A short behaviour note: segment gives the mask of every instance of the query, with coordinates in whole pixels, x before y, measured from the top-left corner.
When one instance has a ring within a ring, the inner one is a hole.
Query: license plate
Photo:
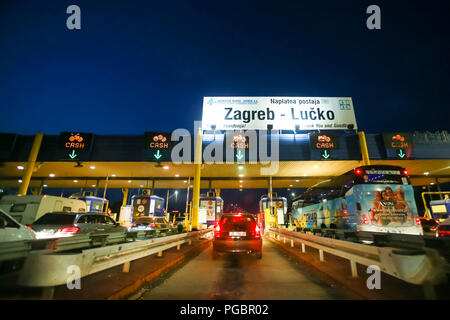
[[[229,235],[232,236],[238,236],[236,237],[246,236],[246,232],[230,232]]]

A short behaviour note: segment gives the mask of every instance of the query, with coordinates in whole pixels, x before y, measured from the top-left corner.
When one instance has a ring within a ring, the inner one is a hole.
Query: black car
[[[94,235],[118,233],[125,234],[127,233],[127,229],[116,222],[110,217],[103,214],[87,212],[51,212],[44,215],[29,226],[31,229],[35,231],[37,239],[68,237],[83,234],[90,234]]]
[[[217,253],[248,253],[255,254],[258,259],[262,259],[262,245],[261,230],[258,224],[255,216],[251,214],[238,213],[236,214],[223,214],[220,219],[215,225],[213,245],[213,258],[217,257]]]
[[[448,218],[448,219],[440,223],[436,231],[436,237],[443,238],[450,238],[450,218]]]

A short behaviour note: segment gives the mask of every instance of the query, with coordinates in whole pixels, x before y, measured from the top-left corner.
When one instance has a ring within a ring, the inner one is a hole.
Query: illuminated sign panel
[[[321,97],[204,97],[202,122],[203,130],[245,130],[249,129],[258,130],[267,130],[267,126],[271,125],[273,130],[340,130],[357,129],[352,98],[346,97],[325,98]]]
[[[310,145],[312,149],[320,150],[327,149],[339,149],[339,142],[338,135],[330,133],[318,133],[314,132],[316,133],[310,133],[309,136],[310,141]]]
[[[80,160],[83,158],[83,160],[86,160],[91,150],[93,142],[93,134],[89,133],[82,133],[74,131],[75,132],[61,132],[59,138],[59,148],[64,150],[64,154],[63,159]]]
[[[62,132],[60,135],[60,145],[63,149],[72,150],[70,149],[79,150],[85,150],[90,151],[92,143],[92,134],[88,133],[70,132]]]
[[[320,151],[320,160],[332,160],[332,154],[331,150],[335,150],[339,149],[339,135],[332,133],[315,132],[309,134],[310,147],[314,152],[315,156],[316,151]]]
[[[400,132],[393,132],[389,133],[383,133],[383,139],[384,145],[386,149],[388,158],[392,158],[405,160],[410,158],[413,145],[413,139],[412,134],[408,133]]]
[[[233,140],[231,144],[231,148],[234,149],[249,149],[249,141],[248,136],[246,136],[243,134],[236,134],[233,136]]]
[[[159,132],[146,132],[144,142],[145,156],[148,160],[157,161],[171,161],[171,157],[170,155],[173,144],[171,140],[171,133]]]

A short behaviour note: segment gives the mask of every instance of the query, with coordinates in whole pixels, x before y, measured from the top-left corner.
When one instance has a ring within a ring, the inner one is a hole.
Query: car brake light
[[[416,225],[421,225],[420,217],[419,219],[418,216],[415,220]]]
[[[61,229],[58,231],[61,233],[77,233],[80,229],[77,227],[65,227]]]
[[[149,223],[150,227],[155,227],[157,225],[154,223],[150,223],[150,225]]]
[[[220,237],[220,234],[221,228],[219,224],[217,224],[214,229],[215,230],[214,235],[216,237]]]
[[[358,168],[358,169],[355,170],[355,173],[359,175],[362,174],[362,170]]]
[[[362,219],[363,217],[363,224],[369,224],[369,220],[367,216],[363,216]]]
[[[439,229],[438,233],[440,237],[443,237],[450,236],[450,231],[440,230]]]
[[[131,226],[134,227],[136,226],[136,223],[132,223]]]
[[[28,228],[33,231],[35,230],[29,225],[27,225],[27,229]]]
[[[435,222],[439,224],[439,220],[437,219],[435,219],[434,218]]]
[[[406,170],[404,170],[403,173],[404,175],[408,175],[408,171]]]
[[[255,225],[255,237],[258,238],[260,237],[260,227],[257,225]]]

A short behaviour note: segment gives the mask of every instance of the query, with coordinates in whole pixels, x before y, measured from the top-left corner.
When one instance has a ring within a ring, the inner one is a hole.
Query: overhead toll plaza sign
[[[144,140],[144,149],[145,157],[147,160],[159,162],[166,161],[171,161],[171,152],[173,145],[171,138],[171,133],[161,132],[146,132]]]
[[[314,154],[318,151],[320,152],[320,160],[330,160],[335,159],[332,150],[336,150],[339,149],[339,135],[334,133],[315,132],[309,134],[310,146]]]
[[[59,149],[64,150],[64,154],[63,158],[73,160],[86,160],[87,155],[90,153],[92,147],[93,141],[93,133],[68,132],[61,132],[59,138]]]
[[[391,132],[389,133],[383,133],[383,139],[384,145],[386,149],[388,159],[398,159],[405,160],[410,158],[413,147],[413,137],[411,133],[401,132]]]
[[[203,130],[267,130],[268,126],[275,130],[339,130],[358,129],[351,97],[338,97],[332,98],[326,97],[204,97],[202,122]]]

